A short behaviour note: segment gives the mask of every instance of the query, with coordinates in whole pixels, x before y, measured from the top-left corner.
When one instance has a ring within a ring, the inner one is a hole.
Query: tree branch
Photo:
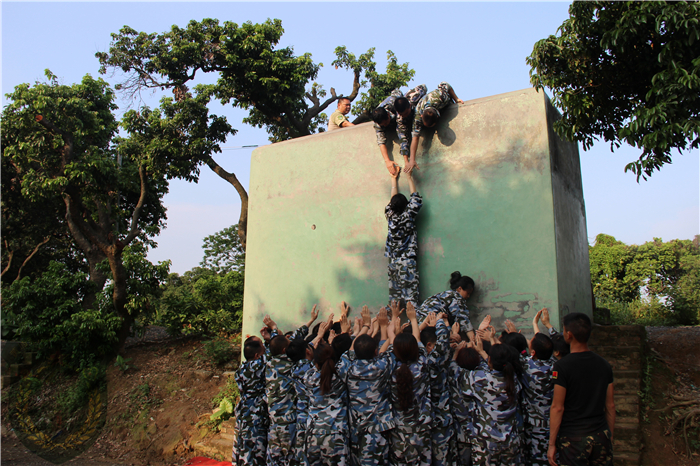
[[[23,268],[27,263],[38,251],[41,246],[45,244],[50,240],[50,236],[48,236],[40,243],[36,246],[32,252],[23,262],[18,271],[17,275],[16,280],[19,280],[21,277],[21,272]]]
[[[234,186],[241,200],[241,211],[238,226],[238,234],[243,250],[246,248],[248,205],[248,195],[245,189],[235,175],[235,174],[228,172],[219,165],[209,156],[206,161],[206,162],[210,169],[220,177]]]
[[[8,249],[8,244],[7,240],[4,240],[5,246],[5,250],[9,251],[8,252],[8,263],[6,267],[4,268],[0,274],[0,278],[5,275],[5,274],[10,268],[12,263],[14,251]]]
[[[141,190],[139,199],[132,215],[131,223],[128,235],[124,241],[122,247],[127,245],[135,239],[139,232],[138,227],[138,222],[145,200],[147,192],[146,177],[145,169],[142,164],[139,167],[140,184]]]

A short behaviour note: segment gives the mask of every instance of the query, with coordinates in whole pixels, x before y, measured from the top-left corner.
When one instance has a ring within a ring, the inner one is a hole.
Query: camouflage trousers
[[[307,448],[306,455],[309,466],[349,466],[348,456],[349,452],[347,434],[338,432],[327,432],[325,433],[309,433],[307,440]]]
[[[588,436],[558,436],[556,444],[559,457],[559,464],[563,466],[613,466],[613,453],[610,430],[606,429],[604,431]]]
[[[548,462],[547,453],[549,441],[549,428],[544,426],[533,426],[526,423],[522,444],[524,456],[527,465],[541,465],[545,466],[549,464]]]
[[[238,425],[234,436],[232,456],[232,464],[235,466],[251,465],[258,466],[266,466],[267,434],[267,429],[254,427],[246,428]]]
[[[454,458],[454,464],[458,466],[471,466],[471,443],[467,442],[456,441],[455,453]]]
[[[306,432],[305,430],[306,424],[305,420],[304,422],[296,422],[296,429],[295,436],[293,443],[294,457],[292,461],[292,465],[297,466],[306,466],[309,464],[307,459],[306,450]],[[298,421],[302,420],[299,417],[297,420]]]
[[[431,466],[432,462],[431,441],[431,433],[429,425],[397,426],[391,431],[390,464],[397,465]]]
[[[373,466],[380,465],[384,466],[389,465],[389,443],[388,438],[391,431],[384,432],[353,432],[351,439],[351,464],[354,466]]]
[[[407,302],[412,302],[417,308],[419,293],[419,277],[417,267],[417,261],[413,258],[399,258],[397,259],[390,259],[388,266],[389,292],[390,297],[389,301],[395,300],[398,301],[403,299]]]
[[[267,461],[267,465],[284,466],[288,466],[292,464],[295,456],[293,441],[295,434],[296,423],[290,424],[279,424],[271,425],[268,432]]]
[[[472,444],[471,457],[473,466],[519,466],[523,464],[521,456],[520,439],[518,436],[511,436],[506,442],[495,442],[491,440],[478,437],[472,438]]]
[[[454,462],[453,458],[456,445],[456,435],[455,424],[451,424],[444,427],[434,427],[431,429],[432,441],[432,464],[435,466],[443,466],[452,465]]]

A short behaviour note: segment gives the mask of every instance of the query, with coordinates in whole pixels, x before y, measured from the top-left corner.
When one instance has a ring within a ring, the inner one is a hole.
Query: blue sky
[[[296,54],[311,53],[314,61],[323,63],[317,82],[345,94],[351,91],[351,73],[331,67],[336,46],[343,45],[357,55],[374,46],[379,70],[384,70],[386,51],[392,49],[400,62],[408,62],[416,72],[412,85],[424,83],[431,89],[443,80],[451,83],[463,101],[530,87],[529,68],[525,62],[535,42],[553,33],[568,16],[568,3],[544,2],[351,3],[194,2],[113,3],[101,2],[2,2],[2,97],[20,83],[43,80],[46,67],[67,84],[79,81],[86,73],[97,77],[99,65],[94,53],[109,49],[110,34],[127,25],[139,31],[164,33],[173,23],[184,27],[190,19],[212,18],[239,23],[280,18],[285,30],[280,46],[293,46]],[[598,143],[589,151],[580,150],[589,242],[599,233],[607,233],[629,244],[640,244],[655,237],[690,239],[700,232],[700,163],[697,151],[674,156],[674,164],[665,167],[648,180],[637,183],[634,175],[624,172],[624,165],[638,157],[638,150],[625,146],[612,153],[608,143]],[[172,259],[171,271],[181,273],[200,263],[202,238],[237,222],[241,204],[234,189],[204,167],[198,184],[174,181],[165,200],[168,211],[168,226],[157,240],[159,247],[148,254],[152,261]],[[215,158],[226,169],[235,173],[247,188],[251,149],[235,149],[245,145],[267,145],[266,132],[242,124],[245,112],[228,107],[214,106],[212,112],[224,115],[238,131]],[[142,96],[148,105],[155,106],[161,94]],[[399,33],[395,32],[395,18],[404,18],[406,27]],[[114,85],[121,80],[118,75],[104,78]],[[120,112],[130,103],[119,99]],[[378,153],[378,169],[383,169]]]

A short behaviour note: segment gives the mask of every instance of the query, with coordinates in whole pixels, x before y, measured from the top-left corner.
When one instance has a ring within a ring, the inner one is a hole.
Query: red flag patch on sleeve
[[[553,371],[552,373],[552,377],[553,379],[557,379],[558,377],[558,371]]]

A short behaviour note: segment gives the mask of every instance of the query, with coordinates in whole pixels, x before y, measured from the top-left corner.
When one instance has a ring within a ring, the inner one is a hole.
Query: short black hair
[[[394,103],[394,109],[395,107],[396,112],[401,113],[410,108],[410,103],[406,97],[400,96],[402,97],[397,97],[397,98]]]
[[[562,334],[557,333],[551,337],[553,345],[553,352],[558,353],[560,359],[570,353],[570,346],[565,340]]]
[[[420,336],[421,342],[425,345],[429,343],[437,343],[437,337],[435,327],[426,327],[420,332]]]
[[[339,361],[342,355],[349,350],[352,344],[352,340],[351,336],[347,333],[343,333],[337,336],[336,336],[331,345],[334,351],[334,359],[336,362]]]
[[[422,116],[422,120],[424,125],[428,127],[433,127],[437,122],[439,118],[439,114],[436,109],[432,108],[433,107],[428,107],[423,111]]]
[[[286,349],[286,353],[290,360],[296,362],[306,357],[306,351],[309,346],[308,342],[302,338],[296,338],[290,342]]]
[[[264,347],[261,341],[258,338],[250,337],[244,342],[244,356],[247,361],[251,361],[262,351],[264,351]]]
[[[456,271],[451,274],[450,281],[450,288],[453,290],[457,290],[457,288],[461,288],[465,291],[470,293],[474,291],[475,286],[475,282],[471,277],[467,276],[463,276],[459,271]]]
[[[548,336],[542,333],[537,333],[533,338],[531,342],[531,346],[535,353],[535,357],[539,360],[545,360],[549,359],[552,355],[553,351],[553,346],[552,339]]]
[[[565,330],[571,332],[576,340],[581,343],[587,343],[590,337],[592,326],[589,316],[583,313],[577,312],[564,315],[563,324]]]
[[[520,355],[528,349],[527,339],[520,333],[516,332],[507,333],[501,337],[501,343],[514,347]]]
[[[374,358],[376,354],[377,344],[376,340],[367,334],[362,334],[355,339],[354,344],[354,350],[357,358],[366,360]]]
[[[342,96],[338,98],[338,105],[339,105],[341,101],[345,100],[349,100],[347,101],[351,102],[351,99],[347,97],[343,96]]]
[[[391,199],[389,204],[389,208],[392,213],[398,215],[402,214],[405,210],[408,204],[408,199],[402,193],[396,193]]]
[[[384,107],[378,107],[373,111],[372,115],[372,119],[376,124],[380,124],[390,117],[387,111]]]
[[[289,341],[285,335],[277,335],[271,339],[270,344],[270,356],[277,356],[281,354],[285,353],[286,349],[289,344]]]

